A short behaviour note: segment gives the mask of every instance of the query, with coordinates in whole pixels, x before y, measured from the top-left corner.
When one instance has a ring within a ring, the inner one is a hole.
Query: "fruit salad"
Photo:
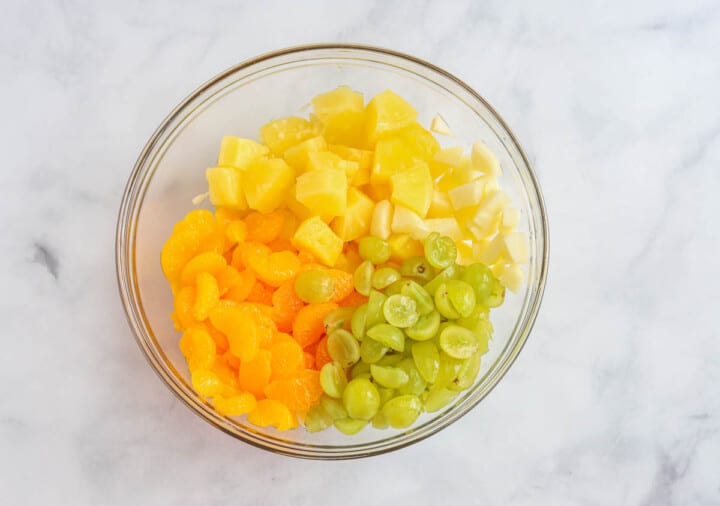
[[[172,317],[195,392],[227,417],[246,416],[249,423],[282,431],[301,427],[312,433],[333,427],[346,435],[356,434],[369,424],[378,429],[410,427],[422,413],[442,410],[475,381],[494,331],[488,313],[503,303],[506,289],[515,292],[521,289],[529,250],[525,235],[517,230],[522,215],[499,186],[500,161],[484,143],[442,146],[433,132],[445,136],[442,144],[452,144],[450,126],[438,115],[426,130],[412,105],[390,89],[366,102],[363,95],[345,86],[314,97],[309,118],[295,116],[273,120],[261,127],[258,141],[229,135],[222,139],[216,166],[207,169],[208,195],[215,210],[193,209],[175,225],[161,252],[161,265],[175,299]]]

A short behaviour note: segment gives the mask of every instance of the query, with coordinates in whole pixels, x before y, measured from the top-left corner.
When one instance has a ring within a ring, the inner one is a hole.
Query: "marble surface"
[[[5,0],[0,18],[0,136],[4,160],[0,173],[0,255],[2,346],[0,354],[0,495],[2,504],[294,504],[414,504],[595,505],[720,505],[720,336],[718,332],[720,176],[720,4],[716,1],[552,2],[336,2],[141,1]],[[374,459],[339,463],[308,462],[276,456],[235,441],[205,424],[176,400],[151,371],[130,334],[118,299],[114,270],[114,224],[125,181],[142,146],[164,115],[197,85],[235,62],[279,47],[319,41],[351,41],[391,47],[429,60],[460,76],[487,97],[515,130],[537,171],[545,193],[551,225],[551,268],[544,304],[530,340],[509,374],[483,403],[456,424],[419,445]]]

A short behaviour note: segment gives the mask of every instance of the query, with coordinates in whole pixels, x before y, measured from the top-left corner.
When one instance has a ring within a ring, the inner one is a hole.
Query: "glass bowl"
[[[427,62],[389,50],[355,45],[313,45],[286,49],[252,59],[227,70],[199,87],[168,115],[148,141],[132,171],[122,201],[117,224],[116,257],[119,288],[127,317],[136,339],[153,369],[178,398],[208,423],[242,441],[280,454],[315,459],[345,459],[376,455],[416,443],[453,423],[480,402],[506,373],[525,343],[539,308],[545,284],[548,261],[548,238],[546,214],[538,182],[520,146],[508,127],[486,100],[457,78]],[[223,417],[191,389],[188,370],[178,347],[179,335],[171,324],[172,296],[160,266],[160,251],[174,224],[192,208],[191,198],[207,190],[203,170],[214,163],[221,137],[228,134],[256,138],[259,127],[270,119],[307,112],[311,97],[345,83],[369,97],[388,88],[400,94],[419,110],[419,121],[425,125],[439,112],[458,137],[440,139],[446,145],[469,145],[480,138],[499,156],[503,170],[501,185],[522,212],[521,229],[528,234],[530,255],[526,282],[519,294],[508,293],[504,304],[491,312],[495,333],[488,353],[483,356],[482,368],[474,385],[441,411],[422,415],[411,428],[400,430],[377,430],[369,426],[355,436],[346,436],[333,429],[310,434],[301,429],[285,432],[251,426],[244,418]]]

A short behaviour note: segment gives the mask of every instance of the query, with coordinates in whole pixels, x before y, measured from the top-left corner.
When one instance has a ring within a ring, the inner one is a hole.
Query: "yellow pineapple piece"
[[[248,206],[264,213],[268,213],[278,208],[287,198],[295,178],[295,172],[284,160],[261,158],[252,162],[244,174],[243,184]]]
[[[392,234],[387,240],[388,243],[391,249],[391,260],[397,262],[401,262],[408,258],[415,256],[424,256],[423,244],[419,240],[415,239],[408,234]]]
[[[260,128],[260,138],[270,149],[276,155],[280,156],[290,147],[312,137],[322,134],[320,126],[316,123],[306,119],[294,116],[271,121]]]
[[[358,169],[350,181],[353,186],[362,186],[370,183],[370,173],[373,162],[373,152],[368,150],[353,148],[347,146],[334,144],[329,144],[327,148],[328,150],[344,159],[358,164]]]
[[[374,141],[381,135],[388,132],[401,129],[416,120],[418,113],[411,105],[398,95],[390,90],[386,90],[373,98],[368,104],[366,111],[366,125],[368,137],[370,141]]]
[[[352,180],[359,168],[359,164],[356,162],[343,159],[334,153],[329,152],[313,152],[308,154],[308,161],[307,166],[308,170],[331,169],[342,171],[346,174],[348,181]]]
[[[206,178],[208,183],[210,199],[213,205],[217,207],[223,206],[229,208],[237,210],[242,210],[247,208],[247,203],[242,186],[242,173],[240,169],[233,167],[215,167],[206,169]]]
[[[245,169],[254,160],[269,153],[269,148],[252,140],[233,136],[224,136],[222,140],[218,157],[218,167],[235,167],[241,169]]]
[[[410,148],[418,158],[428,161],[432,160],[435,155],[440,149],[440,145],[434,136],[417,122],[414,121],[408,125],[393,133],[394,136],[404,141]]]
[[[320,152],[326,150],[327,146],[325,139],[321,136],[316,136],[308,139],[288,148],[285,152],[283,156],[287,163],[295,169],[299,173],[305,172],[307,168],[310,152]]]
[[[444,218],[432,218],[424,220],[427,227],[432,231],[438,232],[442,235],[448,236],[457,241],[462,241],[464,237],[463,233],[457,221],[454,217],[448,217]]]
[[[343,246],[343,242],[319,216],[314,216],[303,221],[298,228],[293,237],[292,242],[295,247],[302,251],[308,252],[325,265],[332,266],[336,263],[342,251]]]
[[[334,232],[344,241],[351,241],[368,234],[375,204],[373,200],[359,190],[351,187],[347,193],[347,209],[345,214],[337,217],[332,221],[331,226]]]
[[[454,212],[450,199],[447,193],[446,193],[434,188],[430,206],[427,214],[428,218],[440,218],[453,216]]]
[[[414,166],[417,162],[422,160],[410,146],[401,139],[394,137],[385,137],[378,141],[375,150],[372,169],[370,178],[373,185],[384,184],[388,183],[392,175],[399,173]]]
[[[501,168],[499,160],[496,156],[481,140],[472,145],[471,157],[473,168],[483,173],[498,176],[501,172]]]
[[[418,162],[415,166],[403,172],[395,174],[390,178],[392,191],[391,196],[391,203],[409,208],[423,218],[427,215],[432,200],[433,192],[433,184],[428,166],[423,162]]]
[[[364,144],[364,134],[365,120],[364,97],[347,86],[340,86],[334,90],[317,96],[312,100],[315,114],[324,125],[324,137],[332,143],[345,144],[352,146],[360,146]]]
[[[341,216],[345,214],[347,206],[347,177],[343,171],[331,168],[330,169],[323,168],[308,171],[297,178],[296,185],[296,200],[318,215]]]

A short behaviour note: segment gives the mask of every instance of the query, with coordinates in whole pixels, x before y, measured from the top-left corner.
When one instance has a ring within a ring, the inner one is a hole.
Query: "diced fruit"
[[[511,230],[519,224],[520,220],[520,209],[506,207],[502,212],[502,220],[501,224],[503,229],[507,230]]]
[[[355,188],[350,188],[347,193],[347,208],[345,214],[334,219],[331,224],[333,231],[345,242],[351,241],[361,237],[368,233],[375,206],[374,202],[366,195],[361,191]]]
[[[410,209],[423,218],[426,216],[431,203],[433,192],[433,186],[428,165],[423,162],[419,162],[413,167],[403,172],[394,175],[390,177],[392,191],[391,202],[394,204],[406,207]]]
[[[213,205],[242,210],[247,208],[247,204],[242,187],[242,175],[239,169],[232,167],[215,167],[206,169],[206,177],[209,189],[210,200]]]
[[[318,215],[343,216],[347,208],[347,178],[344,172],[334,169],[317,169],[308,171],[297,178],[296,185],[296,200]]]
[[[413,211],[402,206],[395,206],[392,221],[391,228],[393,233],[401,234],[406,233],[416,239],[423,240],[430,232],[430,230],[420,216]]]
[[[391,233],[391,225],[393,218],[393,211],[392,204],[386,200],[381,200],[375,206],[371,220],[370,231],[371,235],[378,237],[382,239],[387,239]]]
[[[454,214],[452,205],[449,197],[447,193],[439,191],[438,189],[434,189],[429,210],[427,214],[428,218],[439,218],[450,217]]]
[[[288,117],[269,122],[260,128],[260,136],[262,140],[270,149],[275,155],[281,155],[290,147],[311,137],[319,135],[318,126],[305,119],[297,117]]]
[[[401,262],[409,258],[423,255],[423,250],[422,243],[408,234],[394,234],[389,237],[387,241],[390,246],[391,252],[391,259],[397,262]]]
[[[516,264],[511,264],[502,267],[497,274],[498,280],[506,287],[510,290],[516,293],[520,291],[524,277],[524,273],[522,267]]]
[[[476,259],[481,262],[487,265],[490,265],[496,262],[503,253],[504,249],[504,243],[502,235],[498,235],[491,240],[482,240],[475,243],[474,250],[473,252]]]
[[[462,164],[463,156],[463,148],[459,146],[455,147],[439,149],[433,158],[436,166],[442,167],[446,170],[453,167],[458,167]],[[432,174],[436,176],[441,174]]]
[[[370,178],[373,185],[377,185],[388,184],[391,176],[401,172],[415,165],[417,162],[423,160],[418,155],[406,142],[399,138],[395,137],[381,138],[377,143],[375,150],[372,169]]]
[[[452,136],[454,135],[445,120],[438,114],[432,119],[430,129],[433,132],[443,135],[448,136]]]
[[[412,122],[407,126],[397,131],[392,133],[392,136],[402,140],[410,149],[414,156],[418,157],[426,161],[432,160],[434,156],[440,149],[439,143],[431,133],[416,122]]]
[[[301,173],[307,170],[309,154],[312,153],[324,151],[327,147],[325,139],[321,136],[316,136],[308,139],[287,149],[283,156],[287,163],[300,173]]]
[[[511,259],[513,263],[527,263],[529,259],[527,240],[524,233],[517,231],[506,233],[503,237],[504,245],[509,258]]]
[[[294,170],[282,159],[259,159],[251,163],[244,175],[245,194],[247,199],[248,206],[264,213],[268,213],[275,210],[285,201],[294,182],[295,174]]]
[[[317,96],[312,100],[314,111],[317,116],[324,125],[324,135],[330,142],[357,145],[362,143],[365,117],[363,94],[351,90],[348,86],[341,86],[334,90]]]
[[[424,220],[428,229],[450,237],[457,242],[462,241],[463,239],[463,234],[456,219],[451,217],[446,218],[433,218]]]
[[[507,206],[510,201],[509,197],[501,191],[497,191],[492,194],[482,202],[472,219],[473,224],[477,227],[481,233],[489,229],[491,225],[503,208]],[[475,236],[479,239],[483,238]]]
[[[231,136],[226,136],[222,138],[218,161],[218,166],[223,167],[234,167],[240,169],[246,169],[250,163],[256,159],[269,153],[268,147],[248,139]]]
[[[329,152],[313,152],[308,154],[308,162],[307,166],[308,170],[336,170],[345,173],[349,182],[354,176],[359,168],[358,162],[345,160],[333,153]]]
[[[344,145],[334,144],[328,144],[327,149],[331,152],[336,154],[345,160],[357,162],[360,169],[368,169],[372,166],[373,158],[373,152],[368,150],[349,147]],[[367,183],[355,183],[359,185]]]
[[[495,155],[481,140],[472,145],[471,157],[473,168],[486,174],[497,175],[501,174],[501,169],[499,161]]]
[[[386,90],[373,98],[368,104],[366,111],[366,116],[368,136],[371,140],[377,139],[381,134],[402,128],[415,121],[418,115],[417,111],[407,102],[398,95],[390,90]]]
[[[337,260],[343,248],[343,242],[322,219],[316,216],[306,220],[301,223],[292,240],[293,244],[299,249],[308,252],[327,266],[333,266]]]
[[[457,210],[477,205],[479,204],[483,196],[484,190],[484,185],[482,181],[477,180],[456,187],[452,189],[447,193],[453,208]]]

